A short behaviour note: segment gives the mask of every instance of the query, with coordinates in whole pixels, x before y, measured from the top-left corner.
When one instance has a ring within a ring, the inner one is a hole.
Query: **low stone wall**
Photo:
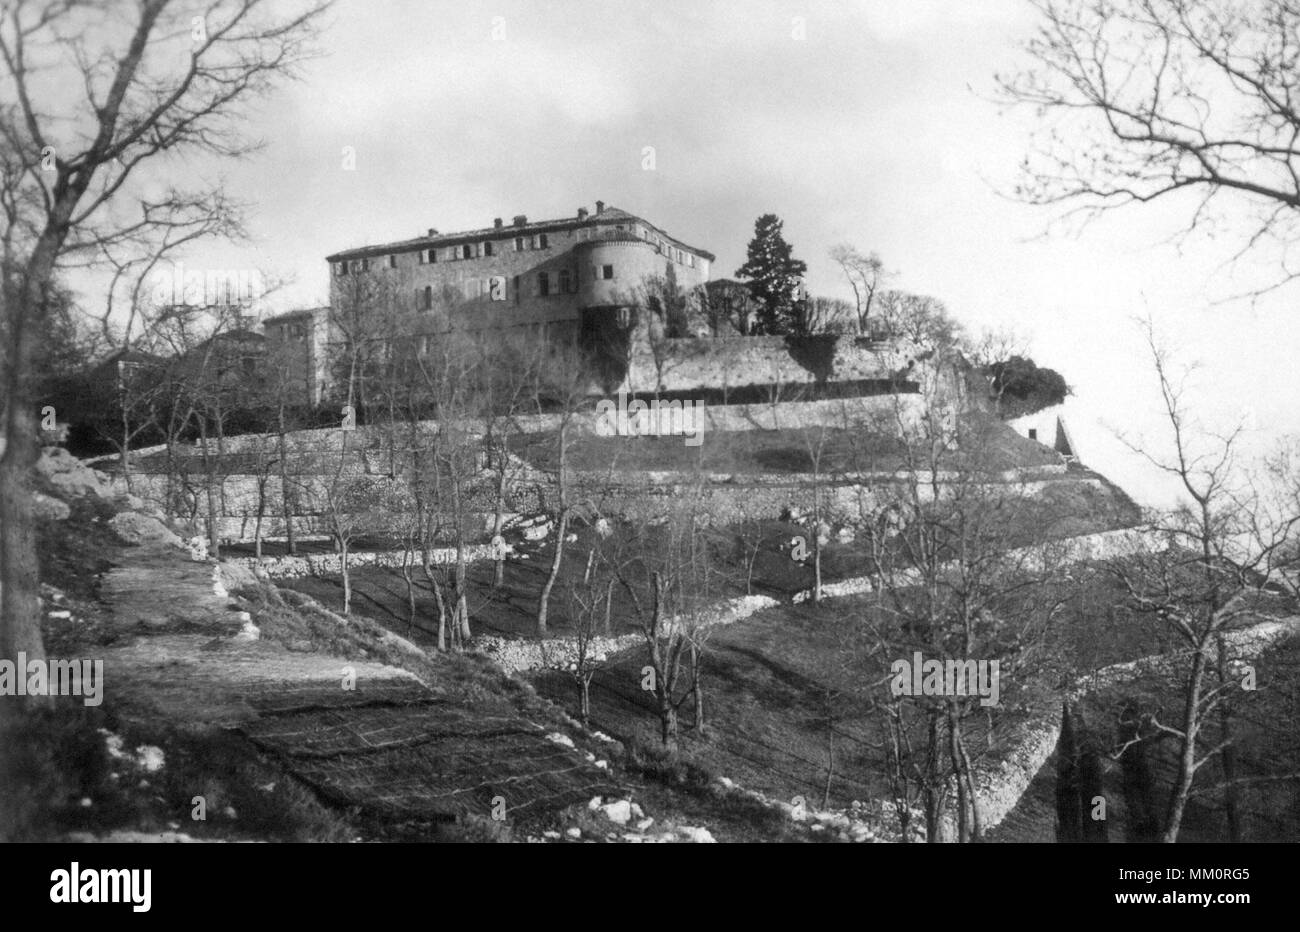
[[[576,664],[579,645],[575,638],[555,638],[546,640],[505,638],[494,636],[485,636],[472,639],[471,647],[493,658],[505,672],[512,674],[541,669],[568,670]],[[749,595],[722,601],[692,616],[688,624],[704,628],[729,624],[746,619],[755,613],[778,604],[774,598],[760,595]],[[596,637],[589,640],[588,651],[596,663],[603,663],[615,654],[643,645],[646,641],[639,632],[615,637]],[[664,633],[668,636],[679,621],[673,618],[664,625]]]
[[[795,402],[703,406],[705,431],[743,431],[880,424],[895,428],[899,422],[910,425],[918,423],[926,403],[918,393]],[[351,431],[329,428],[293,431],[286,434],[285,442],[289,455],[310,463],[314,457],[337,457],[346,438],[350,453],[370,458],[372,471],[386,471],[387,454],[381,441],[387,435],[385,428],[362,425]],[[227,455],[273,452],[278,444],[276,435],[264,433],[225,437],[222,446]],[[556,431],[564,418],[558,413],[519,415],[511,423],[524,434]],[[571,414],[568,427],[576,436],[599,435],[601,418],[594,409]],[[166,452],[163,445],[132,451],[133,462]],[[110,468],[116,466],[117,453],[87,461]],[[461,423],[456,427],[469,433],[482,433],[480,424]],[[437,421],[422,421],[418,428],[427,434],[437,430]],[[197,449],[188,445],[176,448],[185,455],[198,456]],[[145,475],[138,467],[133,479]]]
[[[1164,535],[1144,529],[1120,529],[1047,542],[1035,547],[1021,548],[1007,552],[1006,563],[1023,568],[1027,572],[1041,572],[1046,565],[1059,565],[1106,559],[1139,552],[1160,552],[1167,548],[1168,540]],[[877,579],[871,576],[862,576],[823,585],[822,599],[868,594],[876,591]],[[891,584],[905,586],[922,580],[919,574],[912,569],[904,569],[891,574]],[[796,593],[793,600],[797,604],[812,598],[811,589]]]
[[[336,553],[293,556],[229,558],[226,562],[265,574],[269,579],[283,579],[310,576],[340,575],[342,568],[342,556]],[[354,570],[366,567],[401,567],[405,558],[405,551],[354,551],[349,553],[348,560],[349,569]],[[465,556],[470,563],[493,558],[495,552],[491,545],[467,545]],[[456,548],[436,548],[429,551],[432,564],[440,565],[453,564],[457,558]],[[422,556],[418,551],[413,555],[414,565],[418,570]],[[506,545],[505,554],[512,554],[514,549]]]
[[[775,336],[664,339],[652,344],[646,339],[635,339],[627,375],[621,388],[636,392],[713,390],[758,385],[811,385],[817,383],[884,379],[906,370],[916,357],[916,348],[900,340],[871,341],[846,335],[797,339]]]

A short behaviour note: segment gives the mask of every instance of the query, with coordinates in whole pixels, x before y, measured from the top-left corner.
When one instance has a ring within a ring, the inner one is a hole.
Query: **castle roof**
[[[357,258],[367,258],[437,246],[446,246],[486,239],[495,239],[547,232],[624,223],[637,223],[643,225],[677,246],[710,261],[716,258],[712,253],[689,245],[673,237],[643,218],[616,207],[605,206],[602,210],[579,217],[575,216],[549,220],[507,224],[451,233],[437,233],[400,241],[358,247],[337,252],[326,257],[328,262]]]

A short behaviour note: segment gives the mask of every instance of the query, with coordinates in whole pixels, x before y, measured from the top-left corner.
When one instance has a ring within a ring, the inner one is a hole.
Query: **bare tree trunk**
[[[611,578],[607,586],[605,602],[604,625],[604,632],[606,637],[612,637],[611,618],[612,600],[612,596],[615,580]]]
[[[444,652],[448,649],[447,638],[447,619],[446,606],[440,586],[433,569],[431,560],[426,543],[422,548],[422,564],[425,575],[433,591],[438,614],[437,645],[438,650]]]
[[[889,742],[886,746],[886,762],[894,805],[899,821],[901,843],[910,843],[910,829],[911,819],[909,782],[904,762],[906,749],[904,745],[902,709],[896,699],[891,699],[888,715]]]
[[[660,698],[661,740],[664,747],[671,751],[676,751],[678,743],[678,726],[677,711],[667,690],[661,687]]]
[[[414,554],[411,540],[409,536],[405,538],[401,571],[406,587],[406,592],[408,612],[407,633],[408,638],[412,635],[416,613],[416,602],[413,569]]]
[[[263,555],[262,540],[262,533],[263,519],[265,510],[267,477],[263,474],[259,476],[257,490],[257,509],[255,523],[255,557],[260,561]]]
[[[472,636],[470,625],[466,592],[466,562],[463,538],[458,533],[457,544],[457,555],[454,576],[457,596],[456,603],[456,619],[458,623],[458,641],[461,646],[465,646]]]
[[[957,743],[960,761],[967,787],[970,817],[971,835],[970,840],[974,842],[982,841],[983,829],[978,796],[974,773],[964,741],[964,737],[959,733]]]
[[[693,724],[696,731],[703,734],[705,727],[705,717],[704,700],[702,690],[702,657],[697,645],[693,641],[690,646],[692,704],[694,716]]]
[[[501,452],[502,461],[499,465],[500,473],[497,486],[495,500],[495,515],[493,531],[493,541],[500,539],[502,534],[504,523],[504,506],[506,479],[507,478],[504,448]],[[504,584],[504,553],[498,551],[494,556],[494,570],[493,587],[499,589]]]
[[[287,551],[289,555],[297,555],[296,542],[292,509],[290,499],[287,459],[285,414],[283,400],[278,408],[278,426],[277,437],[281,503],[285,527]]]
[[[813,600],[814,604],[820,604],[822,600],[822,549],[820,541],[820,527],[814,527],[814,581]]]
[[[206,518],[210,554],[215,559],[219,558],[220,544],[220,533],[218,523],[217,491],[213,487],[216,480],[216,470],[209,449],[205,416],[199,416],[201,453],[204,466]]]
[[[560,572],[563,555],[563,549],[569,518],[569,510],[565,507],[560,514],[557,530],[554,555],[548,577],[541,592],[539,599],[536,623],[536,633],[538,637],[546,637],[548,632],[547,625],[549,602],[553,588]]]
[[[1236,843],[1242,841],[1240,807],[1240,790],[1237,784],[1236,752],[1232,743],[1233,729],[1231,710],[1228,702],[1224,701],[1219,705],[1220,742],[1224,745],[1219,757],[1223,774],[1225,814],[1228,829],[1229,841]],[[1218,682],[1221,687],[1228,681],[1226,641],[1220,634],[1217,638],[1217,664],[1216,669]]]
[[[1176,843],[1181,826],[1181,822],[1194,780],[1196,765],[1196,745],[1199,720],[1200,688],[1205,662],[1203,643],[1197,647],[1192,658],[1192,667],[1184,700],[1184,734],[1181,738],[1177,778],[1170,797],[1161,839],[1163,843]]]
[[[342,614],[347,617],[350,613],[351,599],[352,594],[349,565],[349,545],[346,534],[338,537],[340,549],[340,561],[341,575],[344,593],[343,609]]]
[[[584,726],[589,725],[590,713],[590,689],[591,675],[582,675],[578,677],[581,720]]]
[[[39,454],[35,408],[24,388],[17,396],[9,395],[5,453],[0,459],[0,599],[4,608],[0,629],[0,658],[16,661],[20,651],[30,660],[45,660],[45,654],[40,626],[39,583],[34,517],[32,513],[33,496],[30,482]],[[49,698],[28,696],[27,703],[33,705],[49,704]]]
[[[123,480],[128,492],[132,490],[129,454],[131,437],[128,408],[125,399],[120,397],[119,401],[122,417],[122,441],[120,453],[120,469]]]
[[[943,839],[943,816],[945,808],[946,782],[939,779],[940,720],[938,710],[928,710],[927,716],[926,751],[924,793],[926,829],[926,843],[940,843]]]
[[[954,709],[950,706],[947,712],[947,721],[950,767],[956,783],[957,799],[957,839],[959,843],[966,843],[969,839],[969,810],[968,787],[962,773],[958,746],[959,722]]]

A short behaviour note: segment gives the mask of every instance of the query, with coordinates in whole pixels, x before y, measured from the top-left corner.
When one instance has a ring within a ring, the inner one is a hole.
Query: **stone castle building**
[[[547,340],[571,339],[600,319],[637,302],[647,280],[672,273],[679,286],[689,290],[708,281],[713,254],[679,240],[643,218],[597,201],[594,213],[582,207],[572,217],[535,222],[520,214],[508,224],[498,217],[491,227],[448,234],[431,228],[424,237],[348,250],[330,255],[331,305],[336,311],[350,303],[373,304],[380,302],[430,315],[429,333],[452,327],[476,329],[531,327]]]
[[[628,328],[632,308],[646,305],[650,286],[670,276],[685,294],[709,282],[714,255],[674,237],[643,218],[597,200],[594,213],[582,208],[568,218],[532,222],[520,214],[508,224],[498,217],[490,227],[448,234],[431,229],[422,237],[340,251],[329,256],[330,306],[290,312],[264,321],[267,360],[279,387],[301,403],[314,406],[338,400],[345,393],[331,382],[331,361],[342,357],[352,332],[364,335],[367,322],[395,310],[401,331],[423,349],[451,329],[508,331],[528,327],[540,340],[599,346],[609,325]],[[646,316],[632,334],[623,370],[591,387],[593,394],[709,394],[724,404],[838,383],[849,394],[876,394],[916,380],[914,348],[878,338],[834,339],[820,350],[778,337],[651,337]]]
[[[542,340],[571,342],[613,318],[626,324],[625,310],[644,301],[647,282],[671,276],[685,292],[708,281],[714,254],[686,243],[643,218],[597,201],[594,213],[582,207],[571,217],[539,221],[516,215],[508,225],[498,217],[491,227],[452,233],[429,229],[426,235],[412,239],[345,250],[326,257],[330,271],[330,306],[292,311],[263,321],[267,355],[282,391],[302,404],[319,405],[330,396],[330,356],[347,342],[348,319],[360,320],[388,309],[414,316],[410,337],[424,343],[453,328],[470,330],[529,328]]]
[[[329,307],[295,310],[262,320],[270,391],[274,397],[282,397],[295,403],[314,407],[323,403],[328,377]]]

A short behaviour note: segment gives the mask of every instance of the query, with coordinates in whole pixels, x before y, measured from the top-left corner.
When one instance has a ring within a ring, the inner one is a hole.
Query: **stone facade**
[[[892,340],[875,341],[847,336],[812,337],[801,341],[780,336],[747,336],[651,340],[640,332],[634,341],[627,376],[622,388],[632,393],[723,391],[751,386],[810,387],[823,382],[914,381],[911,372],[917,364],[918,350],[904,341]]]
[[[327,375],[326,337],[328,326],[328,308],[323,307],[295,311],[262,320],[265,339],[265,356],[268,372],[269,389],[273,398],[283,398],[287,403],[314,406],[321,403]]]
[[[426,237],[342,251],[327,257],[331,272],[331,305],[337,307],[362,291],[381,292],[386,300],[430,315],[430,333],[452,326],[479,329],[529,326],[550,337],[577,333],[586,312],[630,306],[648,277],[662,275],[670,265],[680,286],[689,289],[707,282],[714,255],[674,238],[640,217],[598,202],[595,213],[580,209],[575,217],[531,223],[521,215],[508,225],[498,218],[492,227],[450,234],[430,230]]]

